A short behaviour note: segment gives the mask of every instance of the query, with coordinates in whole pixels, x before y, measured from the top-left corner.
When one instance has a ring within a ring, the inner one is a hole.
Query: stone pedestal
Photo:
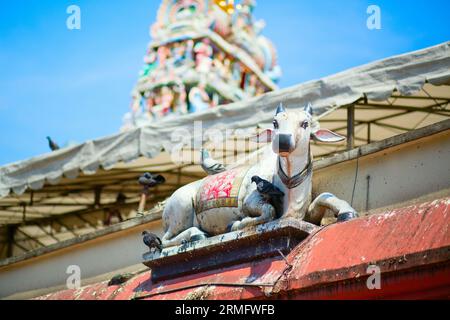
[[[294,219],[283,219],[274,221],[248,229],[232,232],[202,240],[190,242],[180,246],[166,248],[160,253],[147,253],[143,255],[144,264],[152,269],[152,280],[157,281],[214,269],[273,256],[280,255],[280,251],[285,255],[289,252],[312,232],[316,231],[318,227],[312,224]]]

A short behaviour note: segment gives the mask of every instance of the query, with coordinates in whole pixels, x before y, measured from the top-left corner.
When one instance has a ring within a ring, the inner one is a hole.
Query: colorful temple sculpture
[[[160,6],[156,21],[150,29],[151,41],[144,59],[144,66],[140,73],[138,82],[132,93],[131,110],[124,115],[122,131],[141,126],[164,117],[199,112],[207,109],[256,96],[277,88],[277,83],[281,75],[281,70],[277,63],[276,51],[272,43],[261,34],[264,27],[264,21],[254,19],[253,14],[256,4],[255,0],[243,0],[238,3],[234,1],[190,0],[164,0]]]

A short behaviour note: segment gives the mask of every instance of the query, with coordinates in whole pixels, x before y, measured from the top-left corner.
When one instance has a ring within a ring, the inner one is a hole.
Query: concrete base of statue
[[[152,280],[157,281],[199,272],[217,269],[238,263],[252,261],[269,257],[278,256],[282,257],[280,251],[284,256],[289,252],[310,234],[315,232],[319,227],[309,223],[291,218],[273,221],[253,227],[212,237],[202,240],[188,242],[182,245],[163,249],[161,253],[147,253],[143,254],[143,264],[152,269]]]

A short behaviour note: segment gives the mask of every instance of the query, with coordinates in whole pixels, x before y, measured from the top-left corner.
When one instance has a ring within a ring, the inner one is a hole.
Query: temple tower
[[[228,1],[220,0],[163,0],[158,11],[156,22],[150,28],[151,41],[144,57],[144,65],[139,75],[139,79],[132,93],[131,111],[125,114],[122,131],[147,124],[157,119],[198,112],[221,105],[249,98],[276,89],[276,85],[281,75],[281,70],[277,63],[276,51],[272,43],[261,34],[265,24],[263,20],[255,20],[253,14],[256,4],[255,0]]]

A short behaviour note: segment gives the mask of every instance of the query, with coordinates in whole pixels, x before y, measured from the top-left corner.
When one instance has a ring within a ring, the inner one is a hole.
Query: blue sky
[[[129,109],[130,93],[136,80],[149,39],[148,30],[156,15],[160,0],[13,0],[1,0],[0,23],[0,165],[49,152],[45,137],[49,134],[62,145],[70,141],[80,142],[119,132],[122,115]],[[408,1],[404,0],[340,1],[259,0],[255,15],[265,20],[267,25],[264,33],[277,45],[280,64],[284,72],[280,86],[285,87],[331,74],[378,59],[415,50],[450,40],[450,27],[448,20],[449,0]],[[71,3],[81,7],[82,29],[70,31],[66,28],[67,8]],[[377,4],[381,10],[382,30],[368,30],[366,26],[367,15],[366,10],[370,4]]]

